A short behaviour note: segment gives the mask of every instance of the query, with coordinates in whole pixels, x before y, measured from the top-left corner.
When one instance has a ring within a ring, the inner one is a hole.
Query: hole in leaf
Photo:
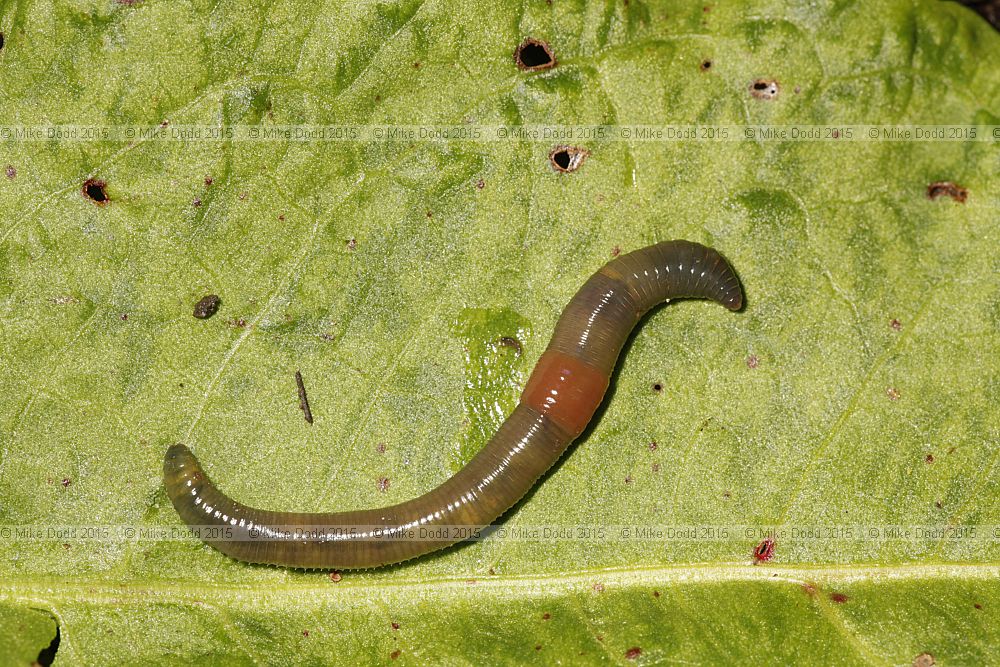
[[[559,172],[569,173],[576,171],[590,154],[588,150],[584,148],[562,145],[554,147],[549,154],[550,163],[553,169]]]
[[[706,71],[710,70],[713,64],[711,60],[707,59],[700,64],[700,68],[702,71]]]
[[[655,392],[660,393],[664,390],[662,384],[657,382],[658,383],[654,383],[652,387]]]
[[[934,200],[946,196],[952,198],[955,202],[963,203],[967,200],[968,194],[967,189],[953,182],[947,181],[940,181],[929,184],[927,188],[927,194],[928,198]]]
[[[49,645],[40,651],[36,659],[35,663],[44,667],[49,667],[54,661],[60,642],[60,631],[59,626],[57,623],[55,635]]]
[[[777,80],[772,80],[758,79],[751,84],[750,89],[751,94],[755,99],[768,100],[775,98],[779,92],[779,86]]]
[[[551,48],[546,42],[533,38],[527,38],[515,49],[514,58],[517,65],[522,71],[538,71],[553,68],[556,64],[556,60]]]
[[[82,193],[89,199],[99,205],[106,205],[110,200],[106,190],[106,183],[102,180],[92,178],[85,181],[82,187]]]

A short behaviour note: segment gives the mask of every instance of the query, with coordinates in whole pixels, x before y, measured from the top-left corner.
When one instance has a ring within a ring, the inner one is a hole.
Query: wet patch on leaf
[[[530,329],[527,319],[510,309],[483,309],[467,308],[462,310],[453,326],[453,333],[461,340],[465,357],[465,385],[463,393],[463,403],[466,425],[452,461],[452,468],[456,471],[465,465],[485,444],[494,434],[515,406],[524,380],[523,341],[527,339]]]

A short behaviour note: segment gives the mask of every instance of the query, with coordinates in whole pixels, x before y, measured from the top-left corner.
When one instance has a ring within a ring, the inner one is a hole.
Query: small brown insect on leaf
[[[548,612],[546,612],[542,614],[542,618],[543,620],[547,620],[551,619],[551,614]]]
[[[212,317],[218,310],[221,303],[221,299],[218,295],[212,294],[207,294],[195,304],[193,311],[193,317],[200,319],[206,319]]]
[[[890,327],[895,331],[901,331],[902,327],[900,320],[893,318],[890,322]]]
[[[594,586],[592,587],[595,592],[600,593],[604,592],[605,588],[603,584],[603,583],[598,582],[592,585]]]
[[[523,348],[521,343],[518,338],[511,336],[503,336],[498,341],[501,346],[513,349],[516,355],[520,356],[523,352]]]
[[[329,573],[329,578],[331,582],[336,583],[340,582],[343,578],[341,572],[338,570],[334,570]]]
[[[391,628],[394,630],[399,630],[401,625],[397,622],[393,621],[392,623],[391,621]]]
[[[840,604],[846,603],[849,599],[847,595],[839,592],[831,592],[829,595],[829,599],[835,603]]]
[[[927,187],[927,197],[933,201],[942,197],[949,197],[953,200],[959,203],[965,203],[968,197],[968,190],[960,185],[950,181],[939,181],[931,183]]]
[[[16,178],[17,172],[13,165],[7,165],[5,168],[5,174],[8,179],[12,180]]]
[[[755,369],[759,367],[760,361],[759,356],[752,354],[747,357],[746,364],[749,369]]]
[[[395,660],[399,658],[401,654],[401,650],[400,649],[396,649],[390,653],[390,659]]]
[[[390,483],[389,478],[385,477],[380,477],[377,482],[379,490],[384,493],[389,489]]]
[[[616,245],[612,247],[611,253],[611,257],[613,258],[617,257],[621,254],[621,250],[620,246]]]
[[[638,659],[641,655],[642,651],[640,647],[630,647],[625,653],[625,658],[629,660],[634,660]]]
[[[925,456],[925,463],[930,464],[934,463],[935,458],[934,458],[933,454],[929,453]]]
[[[916,656],[912,663],[912,667],[932,667],[937,664],[933,655],[925,652]]]

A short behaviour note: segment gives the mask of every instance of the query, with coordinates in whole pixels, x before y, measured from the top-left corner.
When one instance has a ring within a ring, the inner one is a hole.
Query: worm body
[[[296,513],[259,510],[240,504],[216,489],[186,445],[173,445],[164,460],[164,484],[180,517],[191,526],[209,530],[200,537],[226,555],[243,561],[301,568],[369,568],[404,561],[470,537],[442,529],[487,526],[519,500],[587,426],[604,396],[623,344],[643,314],[665,300],[684,297],[713,299],[733,311],[741,309],[744,296],[734,271],[717,251],[696,243],[678,240],[659,243],[616,258],[599,270],[582,286],[563,311],[548,346],[530,376],[517,406],[483,449],[453,477],[418,498],[384,508],[330,513]],[[397,539],[418,528],[431,539]],[[319,539],[309,531],[322,527]]]

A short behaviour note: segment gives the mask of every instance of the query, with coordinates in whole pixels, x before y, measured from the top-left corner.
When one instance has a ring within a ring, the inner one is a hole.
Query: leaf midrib
[[[452,589],[500,593],[502,597],[518,597],[530,592],[553,594],[590,587],[599,582],[605,589],[677,584],[704,584],[753,581],[786,584],[872,582],[910,580],[967,580],[1000,578],[1000,564],[974,564],[964,563],[824,566],[810,565],[766,567],[733,563],[712,565],[678,565],[669,567],[583,570],[557,575],[543,573],[518,577],[492,575],[482,579],[463,577],[445,577],[376,583],[368,576],[352,581],[349,573],[342,582],[319,589],[315,580],[292,583],[211,584],[197,581],[174,580],[152,583],[110,583],[100,579],[68,581],[57,577],[31,578],[0,584],[0,598],[18,601],[47,601],[120,602],[123,597],[190,599],[222,599],[250,591],[272,599],[283,596],[297,599],[318,594],[334,596],[344,593],[355,595],[359,589],[383,593],[418,589],[442,591]]]

